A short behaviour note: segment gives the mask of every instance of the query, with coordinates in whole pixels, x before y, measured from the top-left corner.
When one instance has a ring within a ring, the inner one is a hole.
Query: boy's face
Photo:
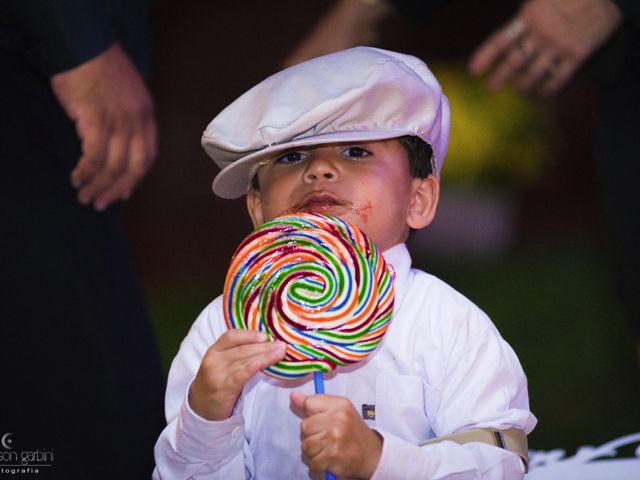
[[[435,213],[439,191],[438,181],[433,175],[423,179],[410,177],[407,152],[398,141],[394,139],[356,143],[336,143],[305,147],[279,153],[258,170],[259,190],[251,190],[247,196],[247,206],[255,228],[281,215],[308,212],[333,215],[357,226],[383,251],[407,239],[409,228],[422,228],[430,223]]]

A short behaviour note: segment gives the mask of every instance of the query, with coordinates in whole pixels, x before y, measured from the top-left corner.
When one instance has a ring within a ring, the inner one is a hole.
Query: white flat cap
[[[380,140],[408,135],[419,136],[432,147],[437,173],[441,170],[448,143],[450,124],[449,104],[434,76],[424,62],[412,56],[370,47],[357,47],[309,60],[274,74],[246,92],[215,117],[207,127],[202,138],[202,146],[222,170],[214,179],[213,190],[219,197],[236,198],[246,193],[249,185],[251,168],[260,159],[291,148],[328,143]]]

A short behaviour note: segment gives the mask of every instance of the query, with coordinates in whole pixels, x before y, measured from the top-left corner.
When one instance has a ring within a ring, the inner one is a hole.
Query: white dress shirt
[[[403,243],[382,253],[396,271],[394,313],[388,330],[380,346],[365,361],[346,367],[339,367],[325,378],[325,393],[348,397],[359,412],[363,405],[375,405],[375,418],[365,422],[383,436],[382,455],[373,479],[445,479],[449,478],[518,479],[525,475],[519,456],[500,448],[480,443],[459,445],[449,441],[418,448],[417,443],[434,437],[482,427],[505,429],[515,427],[528,434],[538,422],[529,410],[526,379],[516,356],[486,315],[467,299],[437,278],[411,267],[410,255]],[[183,342],[170,370],[166,398],[166,413],[168,424],[156,443],[154,479],[301,479],[309,477],[308,469],[301,461],[299,419],[290,409],[289,393],[294,390],[314,394],[312,375],[296,381],[281,381],[259,372],[245,387],[232,417],[223,421],[207,421],[193,412],[187,402],[188,392],[205,352],[226,330],[220,296],[201,313]]]

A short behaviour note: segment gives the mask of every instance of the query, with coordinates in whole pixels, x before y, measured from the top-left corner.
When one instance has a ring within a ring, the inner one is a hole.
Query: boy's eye
[[[284,154],[276,158],[276,163],[292,164],[299,162],[305,159],[307,157],[304,153],[296,151],[292,151]]]
[[[371,155],[371,153],[363,148],[358,146],[350,146],[343,151],[343,155],[344,155],[351,158],[362,158]]]

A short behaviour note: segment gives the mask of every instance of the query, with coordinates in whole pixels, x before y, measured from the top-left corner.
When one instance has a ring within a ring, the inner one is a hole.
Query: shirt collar
[[[396,308],[401,305],[407,293],[411,266],[411,258],[405,243],[400,243],[382,252],[382,254],[388,264],[392,266],[395,273],[394,284],[395,298]]]

